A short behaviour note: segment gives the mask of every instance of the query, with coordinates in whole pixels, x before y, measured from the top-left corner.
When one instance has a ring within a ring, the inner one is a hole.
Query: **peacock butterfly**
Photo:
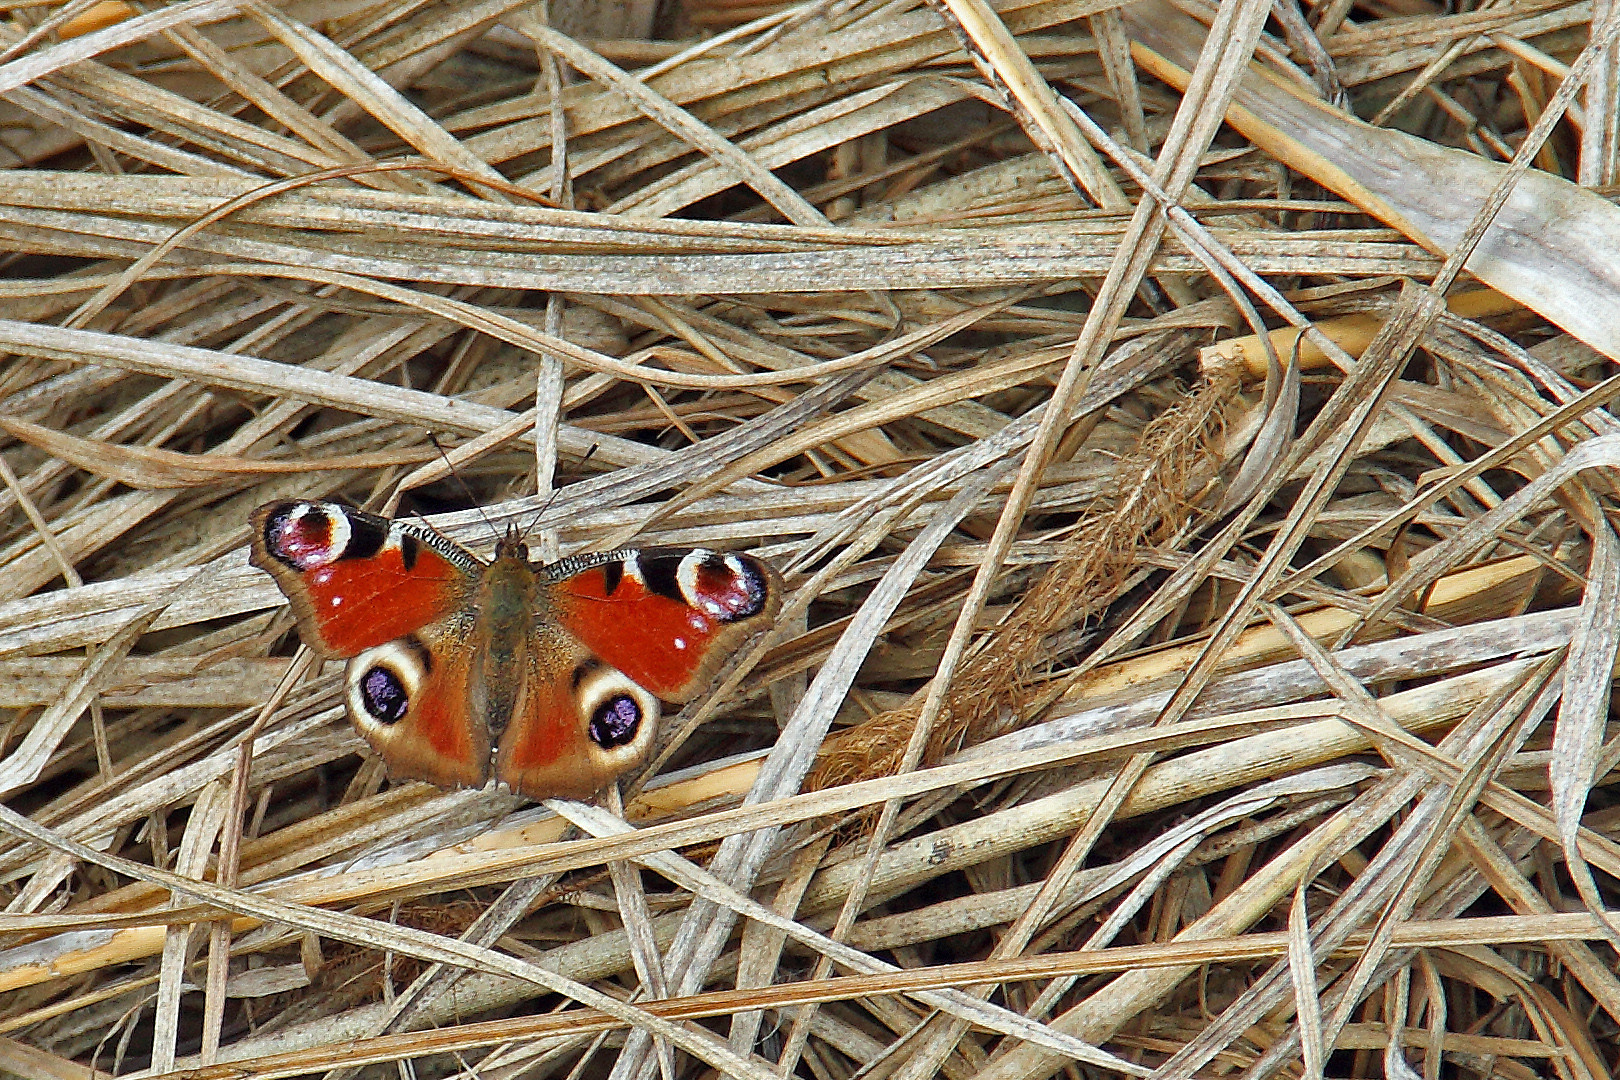
[[[772,620],[781,603],[781,580],[767,564],[748,555],[689,550],[628,550],[573,556],[545,565],[533,563],[515,530],[501,540],[490,563],[431,531],[329,502],[278,500],[252,512],[251,563],[271,574],[290,601],[304,642],[324,658],[346,658],[345,697],[350,722],[382,757],[392,778],[419,778],[444,787],[482,787],[492,775],[526,797],[585,797],[644,760],[652,746],[662,701],[687,702],[701,693],[729,653]]]

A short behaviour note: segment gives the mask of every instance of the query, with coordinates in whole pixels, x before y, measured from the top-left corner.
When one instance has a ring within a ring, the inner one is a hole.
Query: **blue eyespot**
[[[635,699],[625,694],[616,694],[606,699],[593,710],[588,726],[589,738],[604,749],[610,749],[628,744],[634,740],[642,719],[642,709]]]
[[[385,667],[378,665],[367,670],[360,680],[360,694],[362,702],[368,715],[379,722],[390,724],[396,723],[405,716],[408,706],[408,697],[405,686],[395,673]]]

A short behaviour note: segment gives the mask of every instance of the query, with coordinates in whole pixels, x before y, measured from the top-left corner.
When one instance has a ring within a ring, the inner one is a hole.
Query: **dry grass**
[[[10,4],[0,39],[6,165],[0,188],[0,881],[0,1070],[28,1078],[305,1076],[692,1077],[1404,1076],[1607,1077],[1617,1068],[1615,747],[1609,724],[1620,572],[1614,528],[1620,297],[1615,31],[1572,0],[1490,5],[1177,0],[685,5],[597,12],[494,1],[328,5],[202,0],[153,6]],[[248,510],[293,495],[416,514],[482,552],[514,521],[549,555],[633,543],[749,548],[785,571],[785,612],[709,695],[666,722],[655,766],[589,805],[391,783],[343,720],[336,674],[300,659],[282,596],[244,557]]]

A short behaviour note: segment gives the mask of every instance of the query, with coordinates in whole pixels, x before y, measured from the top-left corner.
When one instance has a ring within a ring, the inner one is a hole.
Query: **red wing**
[[[471,554],[439,538],[394,521],[332,503],[285,500],[260,506],[252,515],[251,562],[270,573],[291,602],[305,643],[327,658],[346,657],[406,635],[449,614],[462,604],[481,566]]]
[[[549,589],[555,619],[598,657],[659,698],[680,703],[696,697],[730,654],[754,633],[768,625],[780,606],[781,580],[769,566],[749,556],[694,549],[686,552],[618,552],[585,560],[564,560],[546,569],[553,582]]]
[[[555,796],[585,798],[645,759],[653,744],[661,708],[657,699],[620,671],[592,655],[586,647],[558,627],[537,624],[530,640],[522,690],[510,720],[499,738],[495,755],[495,776],[517,792],[536,800]]]
[[[445,787],[482,787],[489,777],[490,739],[484,718],[472,716],[468,694],[469,675],[476,651],[470,616],[458,613],[402,637],[365,650],[351,659],[346,670],[346,703],[352,724],[383,758],[392,779],[421,779]]]

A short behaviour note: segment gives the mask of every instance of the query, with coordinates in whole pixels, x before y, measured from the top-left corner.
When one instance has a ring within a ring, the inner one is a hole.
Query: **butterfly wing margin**
[[[549,589],[553,618],[593,653],[660,699],[683,704],[701,693],[727,658],[751,636],[770,625],[781,605],[782,581],[773,568],[755,557],[737,553],[722,554],[699,548],[685,551],[622,551],[552,564],[544,570],[552,582]]]
[[[270,573],[290,601],[305,644],[325,658],[345,658],[402,637],[456,610],[474,584],[481,565],[469,552],[441,538],[402,523],[329,502],[286,500],[262,505],[251,514],[251,563]]]

